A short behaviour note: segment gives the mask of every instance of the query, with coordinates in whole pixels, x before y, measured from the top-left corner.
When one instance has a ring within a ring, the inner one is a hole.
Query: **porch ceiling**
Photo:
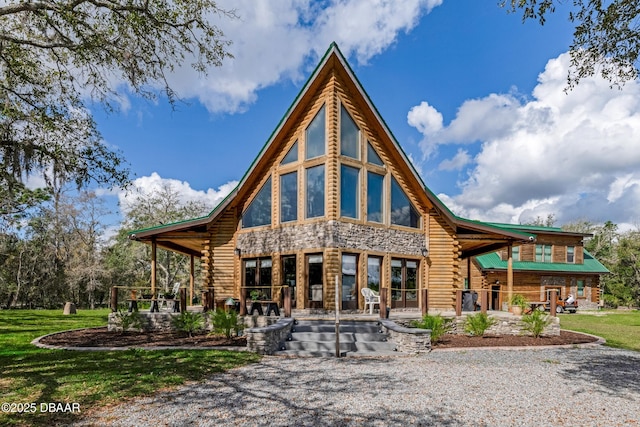
[[[158,247],[187,255],[191,255],[200,258],[202,255],[203,243],[206,238],[210,238],[205,233],[194,231],[183,231],[179,232],[173,231],[174,232],[160,233],[149,236],[138,236],[134,234],[129,237],[133,240],[139,241],[150,244],[155,240]]]

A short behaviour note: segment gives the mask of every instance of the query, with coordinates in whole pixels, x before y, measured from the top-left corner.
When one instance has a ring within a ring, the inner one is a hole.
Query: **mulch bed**
[[[39,341],[44,344],[71,347],[119,347],[134,346],[139,347],[162,346],[209,347],[222,346],[246,346],[246,337],[233,337],[229,339],[223,336],[218,336],[205,333],[197,333],[192,337],[188,337],[184,333],[170,332],[139,333],[133,332],[122,333],[109,331],[105,327],[63,332],[47,336]]]
[[[433,347],[434,349],[443,348],[487,347],[533,346],[562,345],[569,345],[596,342],[598,338],[578,333],[561,330],[560,335],[556,336],[543,337],[535,338],[531,336],[517,336],[511,335],[489,336],[476,337],[472,336],[447,334],[442,337]]]
[[[140,347],[161,346],[211,347],[222,346],[246,346],[246,337],[234,337],[230,339],[206,333],[197,333],[192,338],[180,333],[159,332],[149,333],[140,333],[128,332],[124,334],[117,332],[109,332],[106,327],[63,332],[51,335],[40,340],[44,344],[71,347],[115,347],[136,346]],[[494,347],[525,346],[568,345],[595,342],[596,338],[581,334],[562,330],[559,336],[534,338],[529,336],[493,336],[475,337],[464,335],[454,335],[448,334],[442,337],[440,341],[433,346],[434,349],[445,348]]]

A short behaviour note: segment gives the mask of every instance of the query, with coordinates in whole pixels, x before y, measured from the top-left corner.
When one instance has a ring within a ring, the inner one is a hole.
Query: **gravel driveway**
[[[437,351],[419,357],[333,359],[266,357],[259,363],[213,376],[204,383],[188,385],[172,392],[99,411],[76,425],[121,426],[406,426],[640,426],[640,353],[597,347],[581,349],[570,349]]]

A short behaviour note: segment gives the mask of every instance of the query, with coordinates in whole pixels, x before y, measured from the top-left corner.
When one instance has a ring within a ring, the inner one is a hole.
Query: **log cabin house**
[[[536,235],[536,241],[511,247],[511,251],[514,291],[524,295],[527,300],[545,302],[549,300],[550,291],[555,289],[559,298],[565,299],[570,293],[575,297],[580,308],[594,309],[601,306],[600,283],[600,275],[610,272],[583,247],[583,240],[592,234],[568,232],[558,228],[527,225],[499,224],[502,228],[509,228]],[[467,259],[463,269],[465,277],[465,288],[473,290],[484,289],[490,290],[489,309],[500,310],[506,301],[500,291],[507,280],[509,248],[505,248],[498,251]]]
[[[509,266],[505,274],[500,268],[488,265],[481,256],[536,240],[536,230],[473,221],[456,216],[428,189],[360,84],[335,42],[330,47],[235,189],[206,217],[132,232],[129,238],[152,245],[152,288],[155,288],[155,249],[160,247],[190,256],[193,273],[193,258],[199,258],[202,272],[200,288],[217,301],[260,293],[264,299],[279,301],[283,286],[289,287],[295,309],[308,311],[334,309],[337,289],[339,304],[343,310],[364,310],[364,301],[360,291],[364,287],[382,291],[391,309],[431,308],[453,309],[457,292],[469,285],[511,292],[516,284]],[[583,249],[576,241],[574,259],[582,261]],[[590,276],[583,281],[585,286],[597,284],[597,278]]]

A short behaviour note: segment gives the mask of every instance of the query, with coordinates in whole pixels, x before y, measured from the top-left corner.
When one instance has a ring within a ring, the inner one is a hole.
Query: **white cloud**
[[[588,218],[594,221],[610,220],[622,223],[638,223],[637,207],[640,202],[640,83],[630,82],[620,90],[610,89],[608,83],[599,78],[584,79],[572,92],[564,93],[569,60],[567,53],[549,61],[529,100],[521,100],[511,95],[491,94],[481,99],[465,101],[453,121],[439,129],[409,120],[424,136],[422,147],[424,155],[431,154],[436,147],[451,144],[479,144],[480,151],[473,160],[467,180],[459,184],[460,194],[442,197],[457,214],[475,219],[511,222],[522,222],[553,213],[560,224],[579,218]],[[440,164],[454,165],[453,159]],[[434,109],[430,114],[434,117],[438,112]]]
[[[309,71],[304,68],[313,65],[334,40],[346,56],[355,55],[359,63],[364,63],[393,44],[400,32],[409,32],[418,22],[420,17],[442,3],[442,0],[406,0],[399,6],[397,2],[390,0],[377,0],[364,2],[359,0],[334,0],[318,3],[296,0],[269,1],[265,0],[222,0],[217,3],[221,8],[234,9],[241,19],[233,20],[222,18],[217,20],[226,37],[234,42],[229,48],[235,58],[225,61],[224,66],[210,69],[207,76],[201,76],[187,65],[179,69],[168,79],[181,98],[197,98],[210,112],[241,112],[256,100],[258,90],[285,80],[299,81]]]
[[[452,159],[448,159],[441,162],[438,168],[440,170],[451,171],[456,170],[460,170],[464,167],[471,162],[471,158],[467,151],[462,149],[458,149],[457,153]]]
[[[217,205],[235,188],[238,183],[237,181],[232,181],[219,186],[217,190],[209,188],[205,191],[192,189],[188,182],[174,179],[163,178],[154,171],[150,176],[140,177],[132,181],[130,189],[128,190],[119,189],[114,191],[118,198],[121,209],[126,212],[137,201],[139,197],[159,192],[166,186],[167,186],[179,194],[180,203],[185,204],[189,202],[198,202],[203,203],[212,210]]]

